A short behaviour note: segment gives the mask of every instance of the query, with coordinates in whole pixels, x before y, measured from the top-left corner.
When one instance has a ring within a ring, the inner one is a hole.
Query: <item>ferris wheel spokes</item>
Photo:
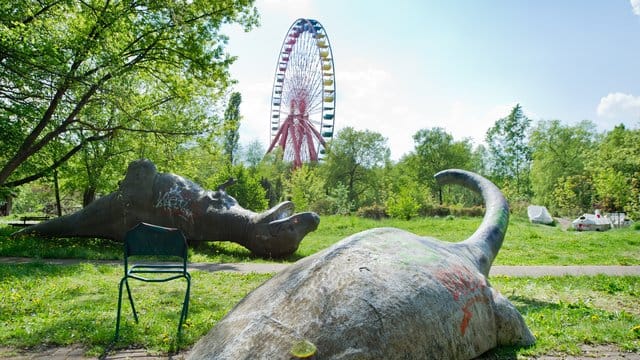
[[[316,161],[322,159],[327,141],[332,138],[335,120],[335,81],[333,69],[333,57],[328,37],[323,27],[318,21],[311,19],[297,19],[286,33],[277,61],[272,92],[270,127],[272,140],[268,152],[272,151],[277,146],[282,147],[285,160],[292,161],[295,167],[299,167],[303,162]]]

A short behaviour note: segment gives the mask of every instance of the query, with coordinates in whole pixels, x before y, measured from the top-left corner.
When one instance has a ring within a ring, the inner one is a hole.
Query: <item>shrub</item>
[[[427,205],[426,205],[422,208],[421,215],[427,217],[434,217],[436,216],[441,217],[449,215],[451,213],[451,209],[448,207],[440,205],[431,204]]]
[[[458,216],[474,217],[481,216],[484,214],[484,208],[480,206],[475,206],[471,207],[454,207],[451,212],[453,215]]]
[[[386,203],[387,211],[389,215],[394,218],[398,218],[408,220],[415,216],[419,215],[420,204],[418,202],[409,192],[403,190],[397,195],[389,198]]]
[[[376,204],[373,205],[362,207],[357,210],[357,216],[365,218],[373,219],[377,220],[389,217],[384,206]]]

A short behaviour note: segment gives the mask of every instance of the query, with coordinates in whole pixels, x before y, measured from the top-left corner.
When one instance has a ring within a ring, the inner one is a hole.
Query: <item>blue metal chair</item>
[[[165,282],[182,278],[186,279],[187,286],[179,322],[177,336],[179,341],[181,335],[182,325],[187,318],[189,303],[191,277],[187,270],[187,260],[188,246],[184,234],[178,229],[162,227],[145,223],[140,223],[126,233],[124,241],[124,275],[120,282],[115,337],[114,341],[118,341],[121,315],[123,286],[126,286],[129,300],[136,323],[138,323],[138,318],[128,280],[135,279],[145,282]],[[129,261],[132,256],[153,257],[153,264],[147,261],[131,265]],[[180,259],[179,263],[173,262],[169,264],[168,260],[176,260]]]

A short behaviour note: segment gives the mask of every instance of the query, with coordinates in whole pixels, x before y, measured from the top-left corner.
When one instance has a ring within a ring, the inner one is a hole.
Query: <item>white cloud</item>
[[[634,122],[640,120],[640,96],[636,96],[618,92],[614,93],[611,93],[600,99],[597,109],[598,116],[607,120],[613,120],[619,122]]]
[[[259,82],[244,84],[241,82],[236,88],[242,95],[242,102],[240,107],[240,111],[242,118],[240,130],[241,144],[247,144],[257,139],[267,148],[270,140],[269,126],[270,126],[269,120],[271,96],[271,88],[272,84],[269,82]]]
[[[483,109],[482,106],[472,105],[461,100],[456,100],[449,104],[448,113],[444,120],[436,125],[445,129],[448,133],[452,134],[455,140],[459,141],[466,138],[471,139],[476,146],[483,143],[488,129],[495,125],[496,121],[509,115],[516,103],[502,104]],[[524,112],[527,117],[532,118],[530,113]]]
[[[387,144],[391,150],[393,159],[397,159],[413,149],[412,135],[420,128],[420,120],[423,116],[419,113],[420,109],[411,105],[412,99],[408,99],[402,96],[405,92],[400,89],[394,73],[387,70],[380,64],[375,63],[371,59],[359,58],[350,58],[342,62],[336,68],[336,84],[337,88],[336,107],[336,127],[338,131],[346,127],[351,127],[357,130],[367,130],[379,133],[387,139]]]
[[[630,5],[631,3],[632,9],[634,14],[640,16],[640,0],[630,0]]]

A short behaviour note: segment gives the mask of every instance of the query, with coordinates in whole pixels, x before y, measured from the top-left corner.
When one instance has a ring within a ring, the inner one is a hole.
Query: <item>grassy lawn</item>
[[[37,263],[0,266],[0,347],[26,348],[80,344],[86,347],[91,355],[97,356],[110,347],[114,335],[118,282],[122,274],[122,266],[85,264],[66,266],[49,265]],[[493,285],[514,303],[537,338],[536,346],[528,349],[503,349],[499,351],[526,356],[533,356],[552,353],[578,354],[580,345],[612,344],[625,351],[640,352],[640,277],[567,277],[517,278],[498,276],[490,279]],[[503,265],[578,265],[583,264],[606,265],[640,265],[640,230],[624,229],[599,233],[566,231],[558,227],[529,224],[525,218],[511,218],[505,242],[495,264]],[[133,282],[141,322],[135,325],[128,303],[124,304],[121,338],[114,348],[137,347],[160,353],[168,353],[176,349],[175,337],[184,282],[179,281],[156,285]],[[291,262],[326,248],[343,238],[359,231],[375,227],[397,227],[419,234],[454,242],[461,241],[470,235],[480,223],[480,218],[452,218],[377,221],[354,217],[324,216],[318,230],[306,236],[295,254],[282,261]],[[192,345],[202,336],[247,293],[269,278],[271,274],[212,273],[193,271],[193,282],[189,317],[184,330],[183,346]],[[0,256],[23,256],[37,258],[121,259],[121,245],[112,241],[93,239],[43,239],[31,236],[13,239],[9,235],[16,229],[0,226]],[[244,248],[231,243],[207,243],[190,249],[190,261],[195,262],[259,262],[274,261],[255,258]]]
[[[0,299],[0,346],[20,348],[82,344],[89,350],[89,355],[98,356],[111,343],[114,337],[118,290],[118,283],[122,275],[121,266],[87,264],[62,266],[32,263],[19,265],[0,265],[0,291],[3,295]],[[136,324],[125,296],[123,300],[123,319],[120,332],[120,340],[114,347],[137,347],[163,353],[175,350],[178,319],[186,282],[176,281],[159,284],[143,283],[135,280],[130,282],[140,321]],[[192,345],[202,336],[247,293],[272,276],[271,274],[257,274],[211,273],[192,271],[192,287],[189,314],[183,333],[183,345]]]
[[[490,278],[491,284],[513,303],[524,317],[527,324],[538,340],[532,348],[518,350],[518,354],[526,356],[536,356],[544,354],[559,353],[575,355],[580,354],[580,345],[597,345],[614,344],[623,351],[640,352],[640,308],[637,301],[640,296],[640,277],[614,277],[599,275],[594,277],[584,276],[545,277],[533,279],[498,276]]]
[[[20,265],[0,265],[0,293],[5,294],[0,301],[0,346],[19,348],[81,344],[89,350],[88,355],[99,356],[110,344],[114,335],[117,300],[117,284],[121,275],[121,268],[117,266],[87,264],[68,266],[60,266],[32,263]],[[613,344],[627,351],[640,352],[640,308],[636,305],[640,293],[640,277],[580,277],[510,278],[501,276],[491,278],[492,283],[516,305],[537,338],[537,345],[528,349],[500,349],[528,356],[533,356],[552,352],[579,353],[579,344]],[[135,325],[128,304],[123,305],[124,320],[121,330],[121,339],[114,348],[137,347],[145,348],[153,352],[166,353],[175,349],[176,328],[184,282],[177,281],[156,286],[135,282],[133,290],[140,316],[140,323]],[[185,347],[191,345],[201,337],[248,292],[269,278],[270,274],[252,274],[212,273],[193,271],[193,284],[189,317],[183,333]]]
[[[504,265],[640,265],[640,231],[630,228],[613,230],[605,232],[585,232],[567,231],[555,226],[538,225],[530,224],[526,218],[512,217],[503,246],[494,264]],[[391,219],[377,220],[364,219],[353,216],[323,216],[319,228],[305,237],[296,253],[279,262],[292,262],[326,248],[346,237],[360,231],[376,227],[397,227],[420,235],[434,237],[442,240],[454,242],[463,240],[473,233],[481,221],[481,218],[420,218],[407,221]],[[44,258],[120,259],[122,252],[121,245],[112,241],[93,239],[42,239],[31,235],[16,239],[9,236],[16,229],[6,226],[0,228],[0,256],[20,256]],[[244,248],[236,244],[228,242],[211,242],[197,245],[190,249],[190,262],[262,262],[275,261],[257,258]]]

